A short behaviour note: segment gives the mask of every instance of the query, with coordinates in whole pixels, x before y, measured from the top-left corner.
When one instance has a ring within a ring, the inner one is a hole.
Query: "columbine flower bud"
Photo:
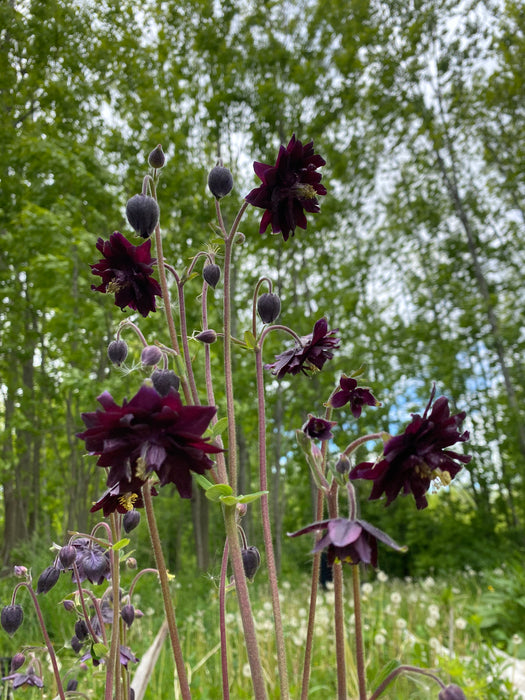
[[[164,397],[167,396],[171,388],[178,392],[180,384],[180,379],[173,370],[162,369],[164,370],[155,370],[150,377],[154,387],[158,394]]]
[[[203,343],[207,344],[211,344],[217,341],[217,332],[212,329],[206,329],[195,336],[197,340]]]
[[[37,585],[37,594],[46,593],[50,591],[54,587],[58,580],[60,575],[60,570],[53,565],[48,567],[43,571],[38,580]]]
[[[14,575],[18,578],[25,578],[28,573],[28,568],[22,565],[15,565],[13,569]]]
[[[66,692],[67,691],[73,692],[77,690],[78,686],[78,681],[75,679],[70,679],[67,684],[66,688]]]
[[[257,299],[257,311],[263,323],[268,324],[273,323],[279,316],[281,308],[281,304],[278,295],[271,293],[264,293]]]
[[[450,684],[444,688],[440,691],[438,696],[438,700],[466,700],[466,697],[462,689],[458,686],[454,684]]]
[[[110,360],[114,365],[119,366],[124,362],[127,356],[128,352],[128,347],[125,341],[121,340],[113,340],[109,345],[107,351],[107,355]]]
[[[159,347],[150,345],[143,348],[141,355],[141,361],[143,365],[152,366],[157,364],[161,361],[162,357],[162,352]]]
[[[148,162],[151,167],[155,169],[159,169],[163,167],[166,159],[160,144],[148,155]]]
[[[12,673],[16,672],[25,662],[26,656],[22,653],[16,653],[11,660],[10,671]]]
[[[137,560],[133,557],[128,557],[125,562],[126,568],[130,570],[134,570],[137,569],[138,563],[137,565]]]
[[[343,454],[341,454],[335,466],[336,471],[341,474],[344,475],[349,473],[351,464],[349,458]]]
[[[122,606],[121,612],[121,616],[124,621],[129,628],[132,624],[134,620],[135,614],[134,606],[130,604]]]
[[[242,557],[245,574],[247,579],[251,581],[254,577],[259,567],[260,563],[260,554],[258,550],[255,546],[250,546],[247,548],[241,550]]]
[[[76,548],[72,545],[66,545],[60,549],[58,556],[61,563],[64,569],[68,569],[72,567],[76,559],[77,552]]]
[[[0,616],[0,623],[5,632],[11,636],[15,633],[20,626],[23,620],[23,611],[21,606],[17,604],[5,606],[2,610]]]
[[[220,278],[221,272],[220,268],[216,263],[211,263],[204,266],[202,274],[204,279],[214,290]]]
[[[124,514],[122,522],[125,532],[128,533],[137,527],[140,522],[141,517],[139,510],[133,509]]]
[[[82,645],[79,639],[75,636],[74,635],[71,639],[71,646],[74,652],[78,654],[80,651],[82,647]]]
[[[213,195],[218,199],[219,199],[229,194],[233,188],[233,177],[231,171],[221,165],[216,165],[210,172],[208,178],[208,186]]]
[[[64,608],[67,612],[71,612],[75,609],[75,605],[73,601],[71,600],[63,600],[62,603]]]
[[[75,634],[79,641],[83,641],[87,638],[89,633],[87,625],[84,620],[78,620],[75,624]]]
[[[141,237],[146,238],[150,237],[159,221],[160,215],[159,207],[155,199],[147,195],[137,194],[129,199],[126,206],[126,215],[131,226]]]

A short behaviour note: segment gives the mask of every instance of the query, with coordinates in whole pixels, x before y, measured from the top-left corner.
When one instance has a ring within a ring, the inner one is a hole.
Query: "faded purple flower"
[[[102,283],[98,286],[92,285],[91,289],[105,293],[115,293],[115,305],[119,306],[122,310],[126,307],[136,310],[145,317],[151,312],[156,310],[155,296],[162,296],[160,285],[152,276],[154,263],[157,259],[150,257],[151,241],[147,240],[139,246],[132,245],[120,232],[114,232],[108,241],[99,238],[95,247],[105,256],[97,263],[91,265],[92,273],[102,277]]]
[[[303,425],[302,429],[305,434],[312,439],[317,439],[321,441],[329,440],[333,438],[331,428],[338,424],[335,422],[313,416],[312,414],[308,414],[308,419]]]
[[[354,467],[348,476],[352,479],[366,479],[374,482],[369,500],[375,500],[386,494],[388,506],[402,490],[405,495],[412,492],[418,509],[426,508],[428,503],[425,495],[433,479],[438,479],[447,486],[462,468],[460,462],[466,464],[472,457],[444,449],[456,443],[468,440],[470,434],[466,431],[460,434],[459,428],[465,417],[465,411],[451,416],[447,397],[441,397],[436,400],[429,415],[427,416],[435,394],[435,385],[423,415],[412,414],[412,420],[403,433],[388,440],[384,445],[383,458],[376,463],[364,462]]]
[[[326,188],[321,184],[322,174],[316,170],[327,163],[320,155],[314,153],[313,140],[305,146],[293,135],[287,147],[281,145],[275,166],[254,162],[254,171],[262,182],[261,186],[252,190],[245,198],[252,205],[265,210],[260,223],[260,234],[264,233],[271,223],[273,234],[281,233],[285,241],[294,233],[297,226],[303,229],[307,229],[307,220],[304,212],[315,213],[320,211],[317,196],[326,194]]]
[[[44,686],[43,680],[38,676],[37,676],[33,667],[29,666],[26,673],[14,673],[8,676],[1,678],[2,681],[7,681],[11,680],[13,683],[13,689],[15,689],[25,685],[41,688]]]
[[[406,547],[401,547],[385,533],[363,520],[351,520],[343,518],[336,518],[316,522],[293,533],[288,533],[291,538],[311,532],[323,530],[325,534],[316,544],[313,551],[317,553],[327,548],[327,562],[330,567],[337,561],[352,564],[364,563],[377,567],[377,539],[397,551],[406,551]]]
[[[277,355],[274,363],[265,365],[265,369],[270,369],[280,380],[287,374],[295,375],[301,372],[307,375],[309,371],[321,370],[326,361],[333,358],[333,349],[339,348],[340,340],[335,335],[338,329],[328,330],[327,320],[323,317],[315,323],[313,333],[301,338],[301,345],[296,344],[295,347]]]
[[[349,403],[352,414],[355,418],[359,418],[361,414],[363,405],[378,406],[381,404],[375,399],[368,387],[358,387],[358,383],[354,378],[343,375],[340,379],[339,385],[340,389],[334,393],[329,402],[332,407],[339,408]]]
[[[97,398],[103,410],[81,414],[87,429],[77,436],[85,441],[87,450],[92,454],[99,455],[97,466],[109,467],[107,485],[110,490],[103,498],[124,494],[135,489],[136,480],[146,480],[149,474],[156,473],[162,485],[174,483],[182,498],[190,498],[192,491],[191,471],[202,474],[214,464],[207,454],[223,451],[202,437],[216,411],[216,407],[183,405],[179,395],[174,390],[162,397],[154,388],[143,385],[130,401],[124,401],[122,406],[117,405],[109,393],[105,392]],[[118,492],[113,492],[113,488],[118,485]]]

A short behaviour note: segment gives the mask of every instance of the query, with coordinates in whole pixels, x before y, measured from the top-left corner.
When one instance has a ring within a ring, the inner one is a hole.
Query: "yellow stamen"
[[[138,494],[131,492],[129,492],[122,495],[118,498],[119,504],[124,507],[128,511],[133,510],[134,504],[138,498]]]

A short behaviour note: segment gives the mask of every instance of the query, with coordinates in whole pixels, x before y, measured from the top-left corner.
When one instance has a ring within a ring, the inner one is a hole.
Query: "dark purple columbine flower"
[[[297,226],[303,229],[307,229],[307,220],[304,212],[316,213],[320,211],[317,195],[326,195],[326,188],[321,184],[322,174],[316,170],[327,163],[320,155],[314,153],[313,141],[305,145],[293,135],[287,147],[281,145],[275,166],[254,162],[254,171],[262,182],[261,186],[252,190],[245,198],[252,205],[266,210],[263,215],[260,225],[260,234],[264,233],[270,223],[274,234],[281,233],[285,241],[294,233]]]
[[[160,285],[152,276],[154,263],[157,259],[151,257],[151,239],[138,246],[133,245],[120,232],[113,232],[108,242],[99,237],[96,246],[104,257],[98,263],[91,265],[92,274],[102,276],[102,284],[98,286],[92,285],[91,289],[105,293],[115,293],[115,304],[123,310],[128,307],[139,312],[142,316],[146,317],[150,311],[156,311],[155,296],[162,296]]]
[[[102,509],[105,517],[114,512],[125,514],[132,512],[134,508],[140,508],[144,507],[142,492],[142,486],[146,483],[144,479],[134,476],[129,481],[123,480],[118,481],[102,495],[100,499],[91,506],[90,512],[95,512]],[[157,491],[152,488],[152,495],[157,495]]]
[[[1,678],[2,681],[13,681],[13,689],[15,689],[25,685],[41,688],[44,686],[43,680],[35,673],[34,669],[31,665],[27,670],[27,673],[14,673],[8,676]]]
[[[363,520],[351,520],[343,518],[336,518],[316,522],[293,533],[288,533],[291,538],[311,532],[323,530],[327,532],[316,544],[313,551],[317,553],[327,548],[327,562],[330,567],[337,561],[355,565],[361,563],[377,566],[377,539],[397,551],[406,551],[406,547],[401,547],[385,533]]]
[[[423,415],[412,414],[412,421],[402,434],[391,438],[384,445],[383,458],[376,463],[364,462],[356,466],[349,474],[350,479],[366,479],[374,482],[369,500],[376,500],[386,493],[388,506],[402,490],[405,495],[412,492],[418,509],[426,508],[428,503],[425,495],[434,479],[438,479],[447,486],[462,468],[460,462],[466,464],[472,457],[444,449],[458,442],[463,442],[469,439],[468,431],[460,433],[459,428],[465,417],[465,411],[451,416],[447,397],[441,397],[436,400],[428,417],[428,413],[435,394],[435,385]]]
[[[312,439],[317,439],[321,441],[329,440],[333,438],[331,428],[338,424],[337,422],[329,421],[325,419],[316,417],[311,414],[308,414],[308,419],[303,425],[302,429],[305,434]]]
[[[117,405],[109,393],[105,392],[97,398],[103,409],[81,415],[87,429],[77,436],[85,441],[87,450],[92,454],[99,455],[97,465],[109,468],[107,485],[110,490],[119,484],[120,494],[136,490],[129,485],[135,484],[134,479],[145,480],[152,471],[156,473],[162,485],[174,483],[182,498],[190,498],[192,493],[191,471],[202,474],[214,464],[207,454],[223,451],[202,437],[216,411],[216,407],[183,405],[179,395],[173,390],[166,396],[161,396],[154,388],[144,385],[128,403],[125,399],[122,406]]]
[[[354,378],[343,375],[340,379],[339,385],[340,389],[334,393],[329,402],[332,407],[339,408],[349,403],[352,414],[355,418],[359,418],[361,414],[363,405],[378,406],[381,404],[375,399],[368,387],[358,387],[358,383]]]
[[[323,317],[315,323],[313,333],[301,338],[301,344],[278,355],[274,363],[265,365],[265,369],[270,369],[280,380],[287,374],[295,375],[301,372],[307,375],[309,371],[321,370],[326,361],[333,358],[333,349],[339,348],[340,340],[335,335],[338,329],[328,330],[327,320]]]

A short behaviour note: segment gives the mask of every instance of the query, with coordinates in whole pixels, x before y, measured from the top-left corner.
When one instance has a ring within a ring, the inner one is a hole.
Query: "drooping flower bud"
[[[5,606],[2,610],[0,616],[0,623],[5,632],[11,636],[15,633],[22,623],[23,619],[23,611],[21,606],[17,604]]]
[[[157,364],[161,361],[162,357],[162,352],[158,346],[150,345],[143,348],[141,355],[141,360],[142,364],[148,366],[152,366]]]
[[[58,555],[60,562],[65,569],[71,568],[76,559],[77,551],[74,546],[69,544],[61,548]]]
[[[154,387],[158,394],[164,397],[167,396],[171,388],[178,392],[180,384],[180,379],[173,370],[161,369],[157,369],[152,373],[151,378]]]
[[[349,458],[343,454],[341,454],[335,466],[336,471],[341,474],[345,475],[349,473],[351,465]]]
[[[124,362],[127,356],[128,352],[128,347],[126,342],[122,340],[113,340],[109,345],[107,351],[107,355],[110,360],[114,365],[119,366]]]
[[[28,573],[28,568],[22,565],[15,565],[13,568],[13,572],[16,577],[19,578],[25,578]]]
[[[202,272],[204,280],[213,288],[215,288],[220,278],[221,272],[219,265],[214,263],[210,263],[205,265]]]
[[[211,344],[217,341],[217,334],[215,330],[211,329],[206,329],[201,332],[195,336],[197,340],[203,343],[207,344]]]
[[[68,599],[62,601],[63,606],[64,608],[67,612],[71,612],[75,609],[75,605],[73,601]]]
[[[458,686],[454,684],[450,684],[444,688],[440,691],[438,696],[438,700],[466,700],[466,696],[462,689]]]
[[[129,628],[132,624],[134,620],[135,614],[134,606],[130,604],[122,606],[121,612],[121,616],[124,621]]]
[[[130,570],[136,570],[138,565],[137,560],[133,557],[128,557],[125,562],[126,568]]]
[[[56,566],[52,565],[44,570],[40,576],[37,583],[37,594],[44,594],[50,591],[54,587],[58,580],[60,575],[60,570]]]
[[[279,316],[281,308],[281,304],[278,295],[271,293],[264,293],[257,299],[257,311],[263,323],[268,324],[273,323]]]
[[[87,638],[89,633],[87,625],[84,620],[80,619],[75,624],[75,634],[79,641],[83,641]]]
[[[150,166],[155,169],[161,169],[164,165],[166,160],[165,155],[160,144],[153,150],[152,150],[148,157],[148,162]]]
[[[213,195],[218,199],[219,199],[229,194],[233,188],[233,177],[231,171],[227,168],[217,164],[210,172],[208,178],[208,186]]]
[[[160,215],[159,207],[155,199],[147,195],[141,194],[137,194],[129,199],[126,206],[126,215],[131,226],[141,237],[146,238],[150,237],[159,221]]]
[[[67,684],[66,688],[66,692],[67,691],[73,692],[77,690],[78,686],[78,681],[75,679],[70,679]]]
[[[259,567],[260,563],[260,554],[256,546],[250,546],[247,548],[243,548],[241,551],[243,563],[245,574],[247,579],[251,581],[254,577]]]
[[[74,652],[78,654],[80,651],[82,647],[82,645],[80,641],[76,635],[71,638],[70,644]]]
[[[141,516],[139,510],[133,509],[128,511],[124,514],[122,522],[125,532],[128,533],[136,528],[140,522]]]
[[[13,656],[11,660],[10,671],[12,673],[16,672],[25,662],[26,658],[24,654],[19,652]]]

